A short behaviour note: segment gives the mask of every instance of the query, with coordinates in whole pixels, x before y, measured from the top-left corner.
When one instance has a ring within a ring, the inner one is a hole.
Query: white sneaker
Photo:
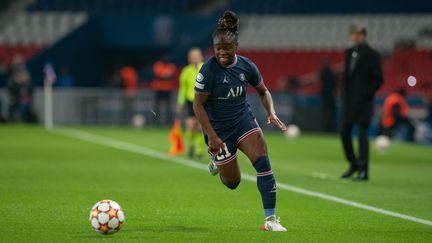
[[[212,160],[210,163],[209,161],[208,167],[209,173],[213,176],[217,175],[219,173],[218,169],[216,165]]]
[[[266,218],[263,227],[262,225],[262,230],[265,231],[269,231],[284,232],[288,230],[280,224],[280,221],[278,217],[277,219],[275,215],[273,215]]]

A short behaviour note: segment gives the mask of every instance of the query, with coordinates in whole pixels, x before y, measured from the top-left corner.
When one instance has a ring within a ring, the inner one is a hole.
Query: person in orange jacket
[[[169,62],[165,60],[155,62],[153,66],[154,80],[151,82],[150,87],[155,93],[155,100],[154,109],[157,114],[159,114],[159,118],[156,120],[159,125],[165,125],[171,120],[172,114],[170,107],[172,91],[176,90],[177,84],[175,78],[177,69],[175,64]]]
[[[408,130],[407,141],[414,141],[414,132],[415,128],[410,120],[408,116],[409,112],[409,108],[408,104],[406,100],[406,92],[403,88],[390,94],[385,100],[383,108],[383,116],[381,121],[381,125],[383,130],[383,134],[389,137],[392,137],[397,129],[406,127]]]

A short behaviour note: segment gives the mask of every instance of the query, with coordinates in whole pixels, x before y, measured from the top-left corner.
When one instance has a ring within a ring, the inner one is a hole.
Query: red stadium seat
[[[35,45],[18,45],[2,44],[4,45],[0,45],[0,63],[3,64],[9,64],[15,54],[22,54],[25,59],[25,60],[29,60],[31,58],[36,54],[43,50],[43,47]]]

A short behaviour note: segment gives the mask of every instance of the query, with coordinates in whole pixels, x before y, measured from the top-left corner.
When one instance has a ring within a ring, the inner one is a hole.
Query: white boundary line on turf
[[[108,137],[97,135],[80,130],[68,128],[62,128],[53,130],[55,132],[85,141],[117,149],[144,155],[176,163],[201,170],[207,170],[207,166],[196,161],[179,157],[174,157],[162,152],[145,147],[126,142]],[[277,184],[278,188],[297,193],[330,201],[374,212],[380,214],[389,216],[426,225],[432,226],[432,221],[383,209],[356,202],[326,194],[305,189],[278,182]],[[242,173],[241,175],[243,179],[254,182],[256,181],[256,177],[248,174]]]

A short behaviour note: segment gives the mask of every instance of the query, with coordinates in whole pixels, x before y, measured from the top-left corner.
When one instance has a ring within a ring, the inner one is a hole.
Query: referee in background
[[[179,89],[177,103],[176,114],[177,120],[181,117],[183,112],[183,108],[186,107],[187,114],[186,123],[186,137],[188,148],[188,158],[195,158],[199,160],[203,157],[205,147],[204,143],[204,139],[201,127],[193,111],[193,102],[195,94],[195,81],[200,70],[203,64],[203,55],[201,49],[194,47],[188,51],[188,60],[189,64],[182,69],[179,78]]]
[[[349,178],[357,172],[356,180],[363,181],[368,181],[369,148],[368,129],[373,113],[373,106],[375,93],[383,83],[383,78],[380,55],[376,50],[372,49],[366,41],[367,31],[364,26],[354,25],[350,28],[350,33],[353,46],[345,51],[345,66],[341,92],[342,106],[342,120],[341,137],[345,156],[349,164],[349,169],[341,176],[345,179]],[[353,147],[351,135],[354,123],[358,126],[359,140],[359,149],[358,156],[355,155]]]

